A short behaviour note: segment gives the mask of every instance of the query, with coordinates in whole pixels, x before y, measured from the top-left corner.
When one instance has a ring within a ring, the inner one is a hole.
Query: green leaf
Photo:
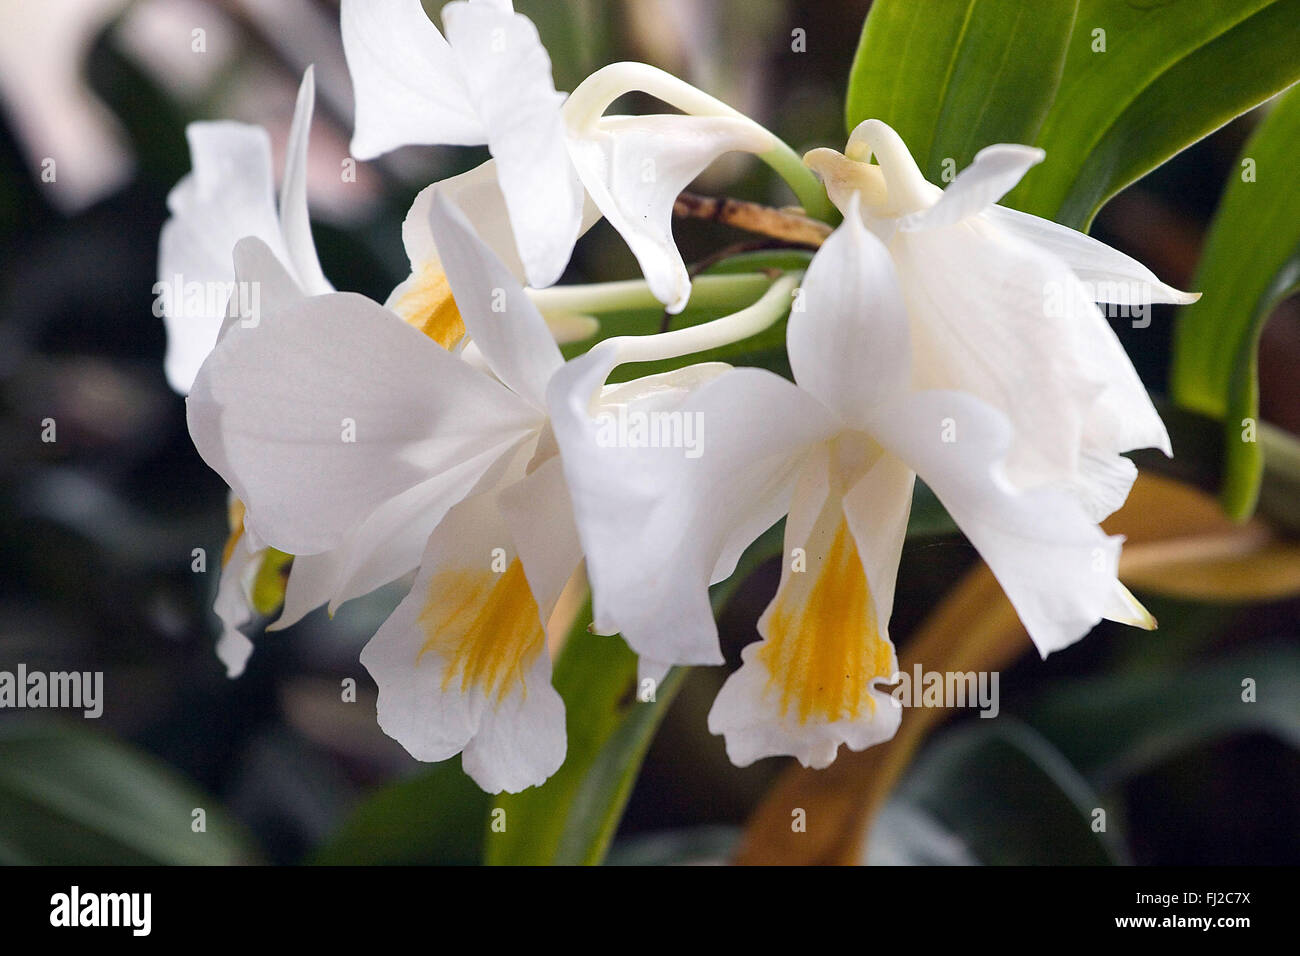
[[[686,670],[674,667],[655,690],[653,702],[637,699],[636,656],[620,638],[589,633],[590,605],[577,620],[556,663],[552,682],[565,701],[568,742],[564,765],[543,785],[515,794],[503,794],[493,803],[493,813],[504,809],[504,830],[488,832],[485,861],[497,865],[596,864],[603,861],[648,745]]]
[[[1244,652],[1181,671],[1135,670],[1055,686],[1028,713],[1025,719],[1056,746],[1082,773],[1103,790],[1179,751],[1235,731],[1266,731],[1300,747],[1300,650],[1285,645],[1274,648]],[[1243,700],[1243,680],[1254,680],[1254,703]]]
[[[1105,833],[1092,831],[1093,809],[1103,806],[1093,789],[1059,752],[1030,728],[1004,715],[995,721],[976,720],[942,735],[924,751],[899,787],[894,799],[917,809],[961,841],[979,862],[992,865],[1099,864],[1127,862],[1127,852],[1111,819]]]
[[[951,181],[951,173],[966,166],[978,150],[992,143],[1032,143],[1048,114],[1062,73],[1078,0],[1041,0],[1032,4],[1017,0],[876,0],[867,18],[851,72],[846,107],[848,131],[870,117],[885,121],[901,135],[926,177],[933,182]],[[944,160],[954,161],[945,178]]]
[[[929,180],[944,182],[944,159],[955,160],[949,172],[963,168],[981,147],[1000,142],[1033,144],[1048,154],[1005,199],[1005,204],[1084,230],[1106,200],[1195,141],[1300,79],[1300,61],[1294,54],[1300,0],[1048,0],[1030,5],[1019,0],[877,0],[866,20],[850,79],[846,110],[849,129],[873,116],[898,130]]]
[[[1252,177],[1245,166],[1237,166],[1209,231],[1194,286],[1205,293],[1200,301],[1180,310],[1175,331],[1171,391],[1179,404],[1223,421],[1225,464],[1220,496],[1226,510],[1235,517],[1246,518],[1254,511],[1263,470],[1260,439],[1244,440],[1245,419],[1258,420],[1257,357],[1260,335],[1271,311],[1281,300],[1300,288],[1300,189],[1294,184],[1295,146],[1300,140],[1300,87],[1281,97],[1243,148],[1242,161],[1251,160]]]
[[[1047,157],[1007,198],[1008,205],[1085,230],[1099,209],[1118,192],[1199,139],[1300,79],[1300,58],[1295,57],[1300,0],[1198,0],[1189,3],[1158,0],[1081,0],[1064,70],[1051,111],[1033,144],[1045,149]],[[1104,52],[1094,49],[1104,40]]]
[[[636,656],[620,638],[589,634],[590,603],[575,623],[555,666],[553,683],[565,701],[568,747],[565,763],[543,786],[498,797],[493,806],[504,810],[505,831],[488,831],[485,861],[496,865],[600,864],[606,856],[652,737],[688,670],[674,667],[654,691],[653,701],[638,700]],[[710,590],[714,609],[718,611],[757,566],[780,550],[782,527],[780,523],[763,534],[746,551],[732,577]]]
[[[481,861],[485,826],[491,799],[463,772],[459,757],[439,763],[427,772],[385,786],[364,800],[310,862],[323,865],[382,865],[405,864],[472,865]]]
[[[63,865],[229,864],[253,862],[257,856],[241,830],[223,812],[215,799],[201,792],[168,767],[102,733],[70,725],[15,721],[0,726],[0,862]],[[195,809],[204,810],[205,833],[192,830]]]

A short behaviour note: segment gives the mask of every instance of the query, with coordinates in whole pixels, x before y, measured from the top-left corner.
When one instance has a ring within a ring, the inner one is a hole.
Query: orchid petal
[[[520,567],[494,492],[475,496],[455,507],[431,537],[412,590],[363,650],[361,661],[379,685],[378,717],[381,727],[419,760],[438,761],[464,750],[464,770],[487,792],[515,792],[541,783],[561,765],[565,751],[564,704],[550,684],[550,662],[545,645],[544,624]],[[501,571],[492,566],[495,560],[505,562]]]
[[[1001,464],[1012,442],[1013,430],[1008,419],[990,406],[964,393],[932,391],[913,394],[879,417],[872,432],[878,441],[915,471],[928,484],[992,570],[1043,657],[1080,639],[1113,608],[1117,584],[1116,572],[1122,538],[1106,536],[1067,489],[1048,487],[1020,491],[1006,480]]]
[[[653,293],[672,314],[684,308],[691,292],[690,278],[672,235],[672,209],[679,194],[716,158],[733,150],[759,153],[771,148],[773,137],[751,122],[739,118],[667,115],[634,117],[603,117],[594,129],[573,134],[568,148],[587,192],[635,255]]]
[[[844,223],[831,235],[815,255],[805,275],[788,323],[787,342],[791,368],[799,385],[847,422],[860,423],[868,410],[908,386],[910,364],[907,316],[892,261],[884,244],[866,229],[857,213],[859,200],[854,194]]]
[[[325,294],[334,291],[321,269],[310,225],[307,194],[307,166],[308,144],[314,107],[315,93],[313,66],[305,71],[299,91],[286,152],[285,171],[280,193],[279,214],[285,247],[294,272],[304,292],[309,295]]]
[[[487,138],[487,131],[472,105],[458,65],[446,40],[425,13],[420,0],[342,0],[341,27],[344,50],[356,97],[356,124],[350,152],[359,159],[368,160],[407,144],[481,145]]]
[[[318,553],[334,547],[378,506],[410,487],[437,475],[460,478],[455,466],[497,447],[507,448],[538,427],[538,414],[506,389],[470,367],[378,305],[356,294],[337,293],[303,300],[253,328],[235,327],[225,336],[204,365],[188,403],[190,432],[200,453],[248,505],[247,525],[271,545],[292,554]]]
[[[497,4],[469,3],[457,0],[444,6],[442,16],[451,48],[469,93],[469,100],[483,124],[489,149],[497,164],[499,180],[529,284],[539,288],[553,284],[564,271],[581,228],[584,195],[568,154],[560,107],[564,97],[554,89],[550,59],[531,21]]]
[[[469,334],[495,375],[517,394],[541,410],[545,408],[546,384],[563,362],[559,348],[540,313],[503,264],[473,230],[462,211],[441,194],[435,194],[429,211],[433,233],[441,240],[442,261],[457,306]]]
[[[1044,151],[1037,148],[1012,144],[996,144],[980,150],[970,165],[960,173],[931,207],[903,217],[898,228],[907,231],[938,228],[951,225],[978,214],[989,208],[1014,187],[1029,169],[1046,158]]]
[[[160,239],[159,264],[160,286],[173,292],[164,298],[164,318],[168,335],[165,369],[172,388],[183,394],[189,391],[198,369],[215,344],[226,314],[226,295],[215,301],[214,292],[232,281],[231,253],[237,241],[246,236],[258,236],[287,262],[275,206],[269,137],[262,128],[233,122],[203,122],[186,127],[194,171],[184,177],[167,197],[171,218],[164,224]],[[200,294],[195,298],[188,294],[192,288]]]
[[[1061,259],[1092,292],[1094,301],[1124,305],[1140,305],[1158,303],[1188,304],[1200,299],[1200,293],[1182,292],[1160,281],[1153,272],[1136,260],[1085,234],[1045,219],[1002,206],[990,206],[983,214],[993,224]]]

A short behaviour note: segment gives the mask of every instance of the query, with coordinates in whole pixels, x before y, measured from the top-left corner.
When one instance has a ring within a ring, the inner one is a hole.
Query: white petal
[[[788,323],[787,343],[792,371],[798,384],[847,422],[860,423],[866,411],[909,385],[910,358],[907,317],[893,263],[884,245],[866,229],[857,213],[859,200],[855,193],[843,224],[827,239],[810,264]]]
[[[951,225],[982,212],[990,207],[1015,186],[1029,169],[1044,159],[1045,153],[1039,148],[1010,144],[997,144],[980,150],[970,165],[960,173],[932,207],[904,217],[898,226],[904,230],[930,229]]]
[[[619,428],[619,407],[603,403],[598,410],[606,417],[594,419],[589,401],[613,364],[611,350],[598,346],[557,373],[549,391],[553,427],[559,444],[592,587],[597,631],[620,631],[634,651],[666,663],[719,663],[721,659],[707,588],[724,553],[737,551],[735,532],[744,526],[758,536],[754,514],[780,517],[803,450],[833,428],[831,416],[807,395],[775,374],[740,368],[712,378],[673,407],[653,410],[673,413],[684,437],[687,425],[698,430],[694,447],[634,447],[636,418],[627,417],[628,429]],[[640,410],[634,406],[624,409],[632,417]]]
[[[844,496],[844,510],[869,582],[881,633],[887,635],[892,612],[899,563],[909,521],[915,473],[895,456],[886,454],[880,456]]]
[[[242,239],[234,246],[233,257],[236,286],[227,305],[226,317],[219,336],[224,337],[233,326],[252,327],[258,325],[265,318],[284,310],[306,298],[297,282],[280,259],[267,244],[257,237],[250,236]]]
[[[414,273],[422,266],[441,266],[441,261],[429,219],[434,193],[443,194],[465,214],[478,236],[507,267],[516,280],[522,283],[526,278],[522,263],[519,259],[514,235],[498,180],[496,160],[490,160],[464,173],[432,184],[420,192],[413,203],[403,224],[403,242]]]
[[[371,159],[401,146],[413,144],[477,145],[486,142],[487,132],[472,106],[458,66],[445,39],[425,14],[420,0],[342,0],[341,26],[344,49],[355,92],[356,122],[350,152],[359,159]]]
[[[559,349],[542,316],[502,262],[475,233],[462,212],[444,196],[435,194],[430,209],[430,223],[440,242],[442,262],[455,301],[467,331],[492,370],[509,388],[540,410],[545,407],[545,390],[550,377],[563,363]]]
[[[544,649],[525,679],[529,693],[511,695],[496,706],[484,709],[478,731],[463,750],[463,769],[484,791],[517,793],[531,786],[540,786],[563,764],[567,748],[566,723],[564,701],[551,685],[551,663]]]
[[[543,619],[549,618],[564,588],[576,570],[583,556],[561,460],[556,455],[501,492],[501,509]]]
[[[440,475],[456,476],[456,465],[498,446],[504,450],[538,427],[539,416],[506,389],[466,365],[382,307],[358,295],[338,293],[302,301],[253,328],[233,327],[204,365],[188,401],[190,432],[200,453],[248,505],[247,525],[272,546],[293,554],[313,554],[333,548],[378,506],[414,485]]]
[[[1081,455],[1077,474],[1065,485],[1079,501],[1092,521],[1100,522],[1123,505],[1137,476],[1137,469],[1132,461],[1118,454],[1110,454],[1085,448]]]
[[[991,223],[1060,258],[1092,292],[1094,301],[1125,305],[1161,303],[1187,304],[1198,300],[1201,294],[1181,292],[1162,282],[1140,262],[1085,234],[1042,218],[1001,206],[991,206],[982,213]]]
[[[1070,312],[1077,318],[1071,327],[1073,338],[1072,346],[1087,378],[1102,383],[1101,393],[1089,411],[1084,433],[1084,451],[1110,455],[1141,448],[1158,448],[1167,456],[1173,455],[1168,433],[1147,391],[1115,332],[1099,309],[1085,307],[1089,296],[1077,279],[1072,279],[1066,285],[1073,288],[1072,299],[1079,307]]]
[[[1086,368],[1076,350],[1078,316],[1098,311],[1080,292],[1074,276],[1058,261],[982,224],[978,219],[942,229],[898,234],[891,245],[911,322],[914,380],[917,387],[961,390],[975,395],[1011,417],[1017,437],[1008,466],[1012,479],[1024,485],[1068,480],[1077,469],[1086,423],[1106,385]]]
[[[834,759],[840,743],[858,751],[894,736],[901,716],[899,706],[878,684],[888,682],[899,669],[888,634],[888,619],[910,502],[913,473],[880,453],[845,498],[840,487],[844,478],[825,446],[803,468],[787,524],[781,586],[758,624],[763,639],[744,648],[741,668],[728,679],[709,714],[709,730],[726,737],[728,756],[740,767],[766,756],[792,755],[806,766],[824,767]]]
[[[233,280],[232,251],[237,241],[250,235],[259,237],[287,262],[274,201],[269,136],[259,127],[229,122],[192,123],[186,128],[194,170],[182,179],[168,196],[169,219],[161,231],[159,258],[159,283],[169,291],[164,301],[164,317],[169,338],[165,366],[169,383],[177,392],[187,393],[199,367],[215,343],[226,314],[227,286]]]
[[[445,5],[442,15],[449,42],[469,92],[469,98],[485,128],[487,145],[498,166],[498,176],[519,250],[531,286],[541,288],[555,283],[563,272],[581,229],[584,196],[567,151],[560,109],[564,97],[553,88],[550,60],[530,20],[494,4],[458,2]]]
[[[250,549],[242,534],[236,542],[229,559],[221,569],[218,590],[213,608],[223,627],[216,648],[217,656],[227,669],[227,677],[236,678],[242,675],[254,648],[252,642],[241,630],[254,617],[249,596],[251,580],[261,562],[264,551]]]
[[[334,592],[338,572],[345,555],[344,548],[313,555],[300,555],[294,557],[287,582],[281,612],[277,619],[266,627],[267,632],[282,630],[291,626],[328,601]]]
[[[286,593],[282,616],[267,630],[278,630],[290,626],[314,609],[325,604],[332,616],[340,605],[396,580],[418,567],[429,537],[449,509],[493,477],[496,463],[511,456],[496,447],[455,465],[446,472],[413,487],[380,504],[338,547],[320,554],[296,556]]]
[[[690,296],[690,279],[672,234],[672,207],[679,193],[719,156],[735,150],[759,153],[772,148],[773,138],[749,121],[736,118],[665,115],[636,117],[603,117],[593,132],[570,137],[569,150],[588,193],[637,258],[651,290],[671,313],[681,312]]]
[[[429,536],[449,510],[468,495],[499,483],[501,473],[510,469],[521,451],[526,451],[533,444],[529,436],[512,449],[496,447],[454,464],[445,473],[411,488],[380,506],[350,535],[342,548],[345,558],[340,567],[335,588],[328,605],[331,614],[343,603],[395,580],[417,567]]]
[[[1001,464],[1011,443],[1012,427],[1006,417],[971,396],[955,392],[923,392],[907,398],[877,421],[874,432],[878,441],[907,464],[930,486],[996,576],[1038,649],[1045,656],[1082,638],[1113,606],[1121,538],[1105,536],[1068,490],[1046,487],[1021,492],[1006,479]],[[945,440],[945,420],[955,426],[955,441]]]
[[[288,142],[279,206],[279,214],[286,250],[303,291],[310,296],[335,291],[322,272],[312,235],[308,211],[307,180],[308,145],[314,106],[315,91],[313,67],[309,66],[305,72],[299,91]]]
[[[473,497],[455,508],[431,537],[412,590],[361,653],[361,661],[379,685],[378,717],[381,727],[419,760],[443,760],[465,749],[464,768],[486,791],[515,791],[541,783],[562,764],[565,748],[564,707],[551,685],[543,622],[528,589],[493,492]]]

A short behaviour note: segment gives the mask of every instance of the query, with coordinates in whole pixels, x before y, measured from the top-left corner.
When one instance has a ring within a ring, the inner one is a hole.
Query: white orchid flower
[[[600,345],[562,370],[551,385],[552,420],[568,478],[600,628],[617,628],[644,658],[672,663],[722,662],[706,587],[730,571],[742,549],[786,512],[786,559],[778,592],[758,624],[762,640],[744,649],[742,668],[729,678],[710,713],[710,729],[725,736],[730,757],[741,766],[767,755],[791,754],[808,766],[826,766],[842,743],[857,750],[893,736],[900,718],[897,704],[878,685],[890,682],[898,663],[887,631],[915,476],[921,474],[993,570],[1043,655],[1078,640],[1103,617],[1137,622],[1138,612],[1115,575],[1121,539],[1105,536],[1072,495],[1054,487],[1020,490],[1008,480],[1006,462],[1015,436],[1007,415],[973,395],[951,390],[911,390],[907,314],[889,252],[864,226],[853,199],[845,222],[816,254],[788,325],[788,352],[797,385],[761,369],[734,369],[692,391],[677,408],[702,420],[707,450],[695,460],[653,449],[605,448],[598,441],[588,399],[616,362],[630,357]]]
[[[289,302],[334,291],[321,269],[310,230],[306,190],[308,144],[314,106],[314,70],[309,66],[301,83],[292,121],[278,206],[275,201],[269,137],[261,127],[233,122],[199,122],[187,128],[194,168],[173,190],[168,199],[171,214],[160,238],[159,287],[168,336],[166,371],[173,389],[188,393],[199,368],[224,332],[236,324],[252,323]],[[420,304],[400,285],[388,302],[434,340],[449,348],[459,342],[465,330],[443,274],[427,219],[433,192],[442,191],[470,212],[475,228],[490,238],[498,254],[514,257],[513,239],[491,200],[469,175],[438,183],[421,193],[403,229],[407,246],[425,279],[426,300]],[[342,601],[364,594],[414,567],[428,533],[428,527],[400,535],[394,555],[407,566],[392,576],[391,566],[369,564],[378,537],[368,534],[336,550],[298,556],[288,577],[283,612],[270,629],[286,628],[326,602],[332,610]],[[242,674],[254,646],[242,630],[255,618],[250,585],[269,553],[254,533],[243,528],[244,504],[236,502],[214,609],[223,626],[216,652],[232,678]],[[592,321],[557,315],[551,325],[572,336],[585,337],[592,333]]]
[[[777,167],[786,166],[788,148],[757,124],[684,82],[643,64],[614,64],[589,77],[567,102],[554,88],[550,60],[531,21],[514,11],[509,0],[457,0],[442,7],[445,37],[424,13],[420,0],[342,0],[342,34],[357,101],[353,155],[366,160],[406,144],[488,145],[494,161],[470,174],[474,186],[499,195],[480,200],[503,211],[524,273],[532,286],[543,289],[558,280],[582,231],[599,215],[605,216],[630,245],[654,294],[673,312],[681,311],[690,292],[689,276],[671,235],[672,205],[678,194],[717,157],[734,149],[757,153]],[[639,88],[699,116],[604,117],[603,112],[619,95]],[[418,267],[406,292],[421,295]]]
[[[193,168],[168,195],[170,215],[160,235],[158,291],[168,338],[165,369],[170,386],[182,395],[188,392],[199,369],[223,331],[238,321],[254,322],[270,303],[263,295],[313,295],[334,291],[320,267],[310,228],[306,191],[308,142],[314,106],[314,70],[309,66],[300,85],[288,142],[278,207],[275,198],[269,136],[262,127],[234,122],[197,122],[187,128]],[[231,504],[231,534],[224,551],[214,610],[223,625],[216,652],[232,678],[242,673],[254,646],[242,630],[254,618],[251,585],[269,551],[243,528],[244,504],[235,499]],[[235,255],[236,243],[250,235],[264,243],[265,255]],[[264,282],[260,267],[269,259],[275,264],[269,282]]]
[[[466,362],[373,301],[343,292],[309,298],[273,292],[274,307],[255,328],[232,324],[198,375],[188,401],[191,433],[201,454],[248,506],[243,524],[261,540],[295,555],[309,571],[291,576],[284,617],[291,619],[332,591],[332,604],[400,577],[419,565],[413,588],[363,651],[362,660],[379,685],[379,723],[417,759],[443,760],[463,750],[465,770],[487,791],[513,791],[542,782],[561,764],[565,750],[564,706],[550,685],[545,623],[582,557],[562,467],[545,408],[546,384],[564,362],[540,312],[448,196],[435,192],[428,208],[451,293],[478,359]],[[256,239],[246,239],[236,255],[267,279],[277,268],[273,253]],[[653,396],[672,386],[660,377],[640,387]],[[270,287],[287,292],[291,279],[284,273]]]
[[[943,190],[925,180],[898,134],[883,122],[869,119],[854,129],[844,155],[829,149],[813,149],[804,161],[822,177],[832,201],[844,212],[853,195],[860,195],[863,222],[886,244],[899,277],[911,327],[914,385],[923,388],[950,388],[972,393],[1008,416],[1015,430],[1006,475],[1019,486],[1067,482],[1099,521],[1125,500],[1137,470],[1121,453],[1150,446],[1171,454],[1168,434],[1134,368],[1096,302],[1139,307],[1161,302],[1186,303],[1199,297],[1168,287],[1139,262],[1079,232],[996,204],[1044,154],[1040,149],[1017,145],[988,146]]]
[[[239,296],[232,263],[232,251],[239,240],[252,235],[265,242],[305,295],[316,295],[334,291],[320,267],[311,233],[306,192],[308,141],[314,104],[314,70],[309,66],[301,82],[290,132],[278,208],[275,199],[270,140],[263,127],[230,121],[196,122],[186,127],[193,168],[168,195],[169,218],[161,231],[159,257],[159,286],[168,338],[165,368],[169,383],[179,394],[187,393],[201,364],[215,345],[226,316],[232,290]],[[249,296],[240,305],[245,313],[258,304]]]

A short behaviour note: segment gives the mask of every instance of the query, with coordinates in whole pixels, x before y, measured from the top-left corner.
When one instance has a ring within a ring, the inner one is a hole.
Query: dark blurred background
[[[183,130],[190,120],[225,117],[266,125],[280,159],[302,68],[315,62],[319,97],[311,151],[311,205],[322,262],[334,285],[382,299],[406,271],[399,225],[418,188],[480,162],[481,150],[409,149],[360,167],[356,183],[339,177],[350,131],[351,92],[337,32],[337,4],[321,0],[54,0],[41,4],[3,0],[0,147],[0,669],[104,670],[106,705],[99,721],[0,711],[0,859],[7,862],[298,861],[312,858],[375,787],[424,771],[374,724],[374,689],[356,654],[402,592],[394,587],[260,640],[244,678],[229,682],[214,654],[216,570],[191,572],[192,549],[218,555],[225,537],[225,485],[196,455],[186,430],[183,399],[168,390],[163,374],[164,329],[150,308],[166,193],[190,167]],[[1142,758],[1107,779],[1088,778],[1122,813],[1125,860],[1156,863],[1300,863],[1300,679],[1295,657],[1298,601],[1209,605],[1150,597],[1162,629],[1149,635],[1110,625],[1045,663],[1030,655],[1002,676],[1002,711],[1049,737],[1053,699],[1093,702],[1081,738],[1130,733]],[[552,52],[557,88],[570,90],[593,68],[620,59],[642,59],[677,73],[767,124],[797,149],[844,144],[842,89],[868,3],[765,0],[520,0]],[[614,859],[713,859],[723,855],[782,762],[733,769],[704,720],[724,669],[693,672],[654,744],[621,830]],[[1254,117],[1248,115],[1220,130],[1108,204],[1092,230],[1179,287],[1189,287],[1203,233]],[[885,815],[897,838],[878,842],[879,860],[996,861],[972,852],[923,763]],[[906,547],[893,631],[899,644],[974,559],[963,540],[916,538]],[[1265,334],[1262,393],[1264,418],[1300,431],[1300,330],[1293,307],[1283,306]],[[1284,701],[1265,719],[1198,719],[1197,679],[1215,669],[1255,675]],[[697,190],[785,204],[790,197],[750,158],[729,157],[707,173]],[[778,579],[775,566],[757,573],[722,617],[726,654],[734,665]],[[636,264],[604,225],[580,244],[567,280],[632,277]],[[1150,330],[1118,328],[1149,387],[1164,391],[1172,314],[1158,307]],[[207,808],[214,846],[197,851],[151,839],[146,831],[171,806]],[[683,223],[677,230],[686,259],[697,260],[738,237],[713,224]],[[1168,722],[1170,708],[1188,710],[1178,738],[1144,739],[1142,729]],[[351,676],[360,687],[357,704],[340,705],[339,682]],[[806,30],[807,53],[791,52],[794,28]],[[57,160],[57,181],[41,181],[44,158]],[[44,419],[57,422],[57,442],[41,441]],[[987,722],[964,719],[934,741]]]

